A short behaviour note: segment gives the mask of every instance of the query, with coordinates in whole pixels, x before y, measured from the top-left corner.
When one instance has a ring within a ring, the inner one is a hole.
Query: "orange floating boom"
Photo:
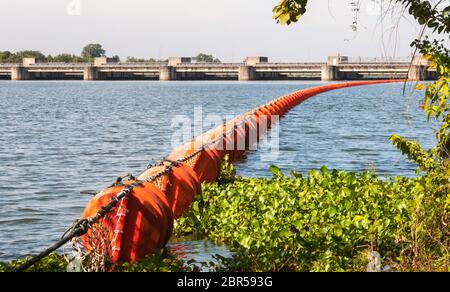
[[[280,97],[237,117],[226,124],[203,134],[192,141],[175,149],[164,162],[143,172],[137,179],[141,184],[133,189],[129,196],[120,200],[114,210],[100,222],[105,232],[98,234],[98,230],[92,230],[82,237],[83,243],[87,251],[95,250],[106,250],[113,262],[121,261],[134,262],[166,245],[172,233],[174,219],[178,218],[191,206],[194,196],[201,193],[201,182],[214,182],[219,176],[220,167],[223,157],[228,154],[231,161],[238,159],[255,143],[262,137],[271,125],[272,116],[282,116],[294,107],[311,97],[327,91],[349,87],[398,82],[402,82],[406,80],[378,80],[376,81],[365,81],[334,83],[305,89]],[[117,183],[97,194],[88,204],[83,214],[84,220],[92,217],[126,186],[137,181],[133,179],[128,181]],[[106,247],[107,242],[110,246]]]

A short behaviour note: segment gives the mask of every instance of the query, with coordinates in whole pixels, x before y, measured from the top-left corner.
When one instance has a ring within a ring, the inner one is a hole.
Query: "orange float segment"
[[[258,110],[263,113],[263,114],[266,118],[267,122],[267,128],[270,128],[271,122],[271,117],[272,113],[266,108],[264,107],[262,107]]]
[[[227,153],[225,148],[226,148],[224,144],[224,140],[222,136],[223,134],[223,128],[222,126],[219,128],[217,128],[213,130],[209,131],[203,135],[205,138],[202,137],[202,141],[204,140],[205,143],[211,143],[211,147],[215,149],[219,155],[221,159],[223,159]]]
[[[224,135],[222,141],[223,139],[222,147],[223,145],[223,147],[222,151],[229,156],[229,161],[233,161],[235,160],[234,141],[234,131],[228,132],[229,128],[227,126],[223,126],[222,132]]]
[[[179,151],[171,153],[168,157],[169,160],[174,160],[176,161],[182,159],[191,155],[197,153],[194,157],[191,158],[192,162],[191,161],[192,168],[196,174],[198,179],[200,183],[207,182],[211,183],[216,181],[219,175],[220,170],[221,158],[220,154],[215,148],[210,145],[202,147],[202,143],[195,141],[186,146],[185,151]]]
[[[270,122],[269,118],[265,112],[261,110],[257,110],[254,115],[255,116],[258,118],[258,136],[259,138],[265,134],[269,128]]]
[[[163,165],[158,165],[160,166],[156,166],[149,168],[143,172],[143,173],[138,176],[138,180],[140,180],[144,181],[149,179],[165,171],[167,167]],[[160,176],[163,177],[165,176]]]
[[[280,115],[280,111],[278,107],[274,104],[269,104],[264,107],[264,109],[268,110],[268,113],[269,111],[271,117],[275,115]]]
[[[274,103],[279,109],[280,114],[279,114],[280,116],[284,115],[287,112],[288,108],[287,110],[287,105],[284,99],[280,99]]]
[[[176,220],[181,217],[182,213],[189,209],[195,195],[201,194],[201,184],[196,172],[191,167],[184,163],[177,163],[176,165],[170,166],[170,171],[161,177],[162,181],[160,186],[161,190],[167,198],[170,207]],[[137,178],[144,181],[148,177],[152,177],[156,174],[160,173],[168,169],[170,164],[169,162],[165,162],[163,166],[158,166],[148,169]]]
[[[261,137],[261,136],[265,133],[260,130],[260,125],[259,127],[261,120],[258,112],[256,112],[249,118],[254,121],[254,124],[256,128],[257,136],[257,141],[259,141]]]
[[[220,168],[222,159],[219,152],[215,148],[208,146],[202,151],[196,161],[193,169],[196,173],[200,183],[206,182],[211,183],[215,182],[218,178],[220,174]]]
[[[286,106],[283,100],[281,98],[280,100],[274,103],[274,106],[278,108],[278,112],[279,114],[277,115],[281,116],[284,115],[287,111]]]
[[[229,135],[233,141],[232,148],[234,160],[235,159],[242,157],[246,150],[246,142],[245,144],[247,134],[244,123],[244,117],[242,116],[237,118],[236,118],[227,123],[226,126],[225,130],[230,133]]]
[[[171,237],[173,226],[173,222],[174,218],[165,195],[152,183],[142,183],[142,186],[136,187],[133,191],[128,201],[129,212],[125,218],[121,249],[120,255],[119,259],[123,261],[134,262],[155,251],[165,246]]]
[[[253,112],[248,112],[243,115],[245,119],[244,124],[245,124],[246,136],[246,141],[249,140],[249,142],[251,142],[255,143],[259,140],[258,131],[259,119],[257,115],[255,115],[255,112],[251,111]],[[246,143],[247,148],[251,145],[249,144],[251,143]]]
[[[285,107],[287,113],[292,107],[292,98],[289,94],[288,96],[283,97],[282,101]]]
[[[256,120],[251,117],[249,117],[245,123],[246,132],[245,145],[246,150],[250,150],[258,141],[258,125],[256,122]]]
[[[105,218],[100,221],[102,228],[101,232],[103,236],[96,236],[97,230],[90,230],[82,239],[85,248],[89,251],[95,248],[101,250],[110,245],[108,252],[111,259],[114,263],[120,260],[130,262],[134,262],[151,253],[165,246],[169,239],[172,233],[173,223],[173,216],[167,200],[162,192],[153,183],[143,183],[138,186],[134,187],[127,198],[120,201],[115,209]],[[89,203],[83,214],[83,218],[89,218],[93,216],[114,197],[125,188],[125,185],[109,187],[95,196]],[[130,184],[134,181],[128,181],[123,184]],[[102,240],[96,240],[96,238],[102,238]]]
[[[293,98],[290,94],[288,97],[287,95],[284,99],[285,104],[286,102],[287,111],[289,111],[293,106]]]
[[[171,152],[167,158],[169,160],[171,160],[176,161],[184,158],[190,155],[202,147],[202,143],[198,142],[194,140],[194,141],[186,143],[176,148]]]
[[[240,158],[243,156],[246,151],[246,136],[247,136],[244,124],[240,124],[236,126],[234,130],[234,157],[235,159]]]
[[[124,217],[117,217],[117,208],[114,213],[108,214],[96,224],[102,227],[99,229],[89,229],[87,233],[81,237],[84,248],[89,252],[94,249],[106,252],[113,262],[117,262],[119,258],[119,254],[118,251],[120,251],[122,237],[121,232],[123,229]],[[82,219],[87,219],[96,215],[99,210],[110,203],[112,197],[116,196],[125,187],[111,187],[101,192],[91,199],[85,209],[82,215]],[[123,199],[119,202],[126,211],[128,209],[127,204],[127,199]],[[120,238],[114,238],[115,234],[119,234]],[[119,232],[115,232],[116,229]]]
[[[163,191],[166,195],[168,199],[169,205],[171,206],[175,219],[180,218],[185,211],[188,210],[196,194],[201,194],[201,185],[196,173],[189,166],[184,163],[181,163],[173,167],[169,174],[169,178],[166,187]]]

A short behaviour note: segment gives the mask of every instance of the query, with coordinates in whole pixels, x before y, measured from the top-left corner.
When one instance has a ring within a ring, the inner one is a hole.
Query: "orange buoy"
[[[175,220],[176,219],[182,216],[183,212],[189,209],[195,195],[200,194],[201,192],[201,186],[196,174],[189,166],[184,163],[181,163],[176,166],[172,168],[172,170],[169,175],[169,182],[166,188],[165,193],[168,198],[169,204],[171,204]]]
[[[283,102],[284,102],[286,108],[286,112],[288,112],[292,107],[292,98],[291,96],[287,96],[283,98]]]
[[[198,179],[200,183],[207,182],[211,183],[216,181],[219,175],[220,170],[221,158],[220,153],[213,147],[210,144],[209,146],[205,146],[203,150],[193,157],[191,162],[192,168],[196,174]],[[200,141],[193,141],[175,149],[167,158],[169,160],[177,161],[186,157],[187,157],[196,152],[201,148],[204,143]]]
[[[233,161],[235,160],[234,141],[234,131],[228,132],[229,128],[225,125],[221,130],[222,131],[218,132],[224,134],[223,139],[222,138],[223,142],[222,145],[223,149],[221,149],[226,155],[227,153],[229,157],[229,161]]]
[[[257,135],[257,140],[259,141],[262,135],[264,135],[265,131],[262,130],[260,126],[261,121],[260,114],[261,113],[255,112],[251,117],[252,120],[254,120],[254,123],[256,127]]]
[[[285,101],[286,100],[280,99],[274,103],[279,109],[279,114],[280,112],[279,116],[280,116],[284,115],[287,111],[287,105]]]
[[[242,157],[246,150],[246,142],[245,144],[247,134],[245,128],[243,118],[244,120],[243,116],[240,116],[228,122],[226,125],[225,131],[230,132],[229,134],[231,138],[231,140],[233,140],[232,148],[233,154],[233,160],[237,159],[241,157]]]
[[[161,190],[166,196],[170,207],[176,220],[189,208],[196,194],[201,194],[201,187],[199,179],[193,169],[184,163],[179,163],[176,165],[171,167],[167,174],[161,177]],[[165,162],[163,165],[154,167],[147,170],[142,174],[140,175],[138,179],[142,180],[147,177],[151,177],[165,170],[169,167],[169,163]]]
[[[121,261],[134,262],[151,253],[165,246],[169,239],[172,233],[173,223],[173,216],[167,200],[165,196],[154,184],[144,182],[138,186],[134,187],[130,193],[127,199],[122,199],[112,213],[108,214],[108,217],[104,218],[99,222],[102,226],[101,230],[94,229],[89,230],[87,234],[82,237],[85,248],[89,251],[96,248],[100,250],[107,250],[111,259],[115,263]],[[88,218],[95,215],[102,207],[107,205],[125,186],[121,185],[108,188],[95,196],[88,204],[83,214],[83,218]],[[123,184],[130,184],[134,181],[128,181]]]
[[[261,110],[257,110],[254,115],[258,117],[258,133],[259,137],[260,137],[266,133],[269,128],[270,122],[270,116],[268,116],[265,112]]]
[[[246,136],[247,136],[244,124],[242,123],[238,125],[237,124],[234,130],[234,159],[241,158],[244,154],[246,151]]]
[[[281,113],[279,108],[274,104],[269,104],[264,107],[264,108],[268,110],[270,114],[271,117],[275,115],[280,115],[280,113]]]
[[[273,105],[276,109],[277,107],[278,115],[280,116],[284,115],[287,111],[285,107],[286,106],[282,100],[280,100],[278,101],[273,103]]]
[[[266,108],[264,107],[262,107],[258,110],[263,113],[263,114],[266,118],[267,122],[267,128],[270,128],[271,126],[271,117],[272,113]]]
[[[253,117],[250,117],[246,120],[245,125],[246,136],[245,141],[245,145],[246,150],[248,150],[252,148],[254,144],[258,143],[258,125],[256,121]]]

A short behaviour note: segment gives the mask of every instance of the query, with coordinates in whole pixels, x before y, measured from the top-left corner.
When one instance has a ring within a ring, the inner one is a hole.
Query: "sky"
[[[362,0],[357,33],[350,28],[354,15],[350,4],[351,0],[310,0],[307,12],[298,24],[283,26],[276,24],[272,17],[272,9],[279,0],[10,0],[1,0],[2,6],[0,13],[0,50],[18,51],[28,49],[39,50],[46,54],[70,53],[80,54],[83,46],[89,43],[101,43],[109,56],[118,55],[123,59],[128,56],[163,59],[172,56],[194,56],[201,52],[212,54],[226,62],[240,62],[247,56],[267,56],[272,61],[286,62],[303,61],[325,61],[327,56],[339,54],[354,57],[408,57],[411,53],[410,43],[418,34],[419,28],[411,19],[402,18],[397,15],[380,15],[380,8],[370,0]]]

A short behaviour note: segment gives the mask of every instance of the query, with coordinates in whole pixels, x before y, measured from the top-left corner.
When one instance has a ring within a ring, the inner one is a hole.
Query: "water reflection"
[[[232,257],[232,254],[225,245],[217,245],[211,241],[206,239],[199,239],[195,237],[178,237],[180,238],[175,238],[169,243],[168,247],[173,253],[186,262],[193,260],[195,264],[196,263],[211,263],[209,262],[217,263],[217,261],[213,256],[218,255],[228,258]],[[202,271],[206,271],[209,269],[205,269]]]

